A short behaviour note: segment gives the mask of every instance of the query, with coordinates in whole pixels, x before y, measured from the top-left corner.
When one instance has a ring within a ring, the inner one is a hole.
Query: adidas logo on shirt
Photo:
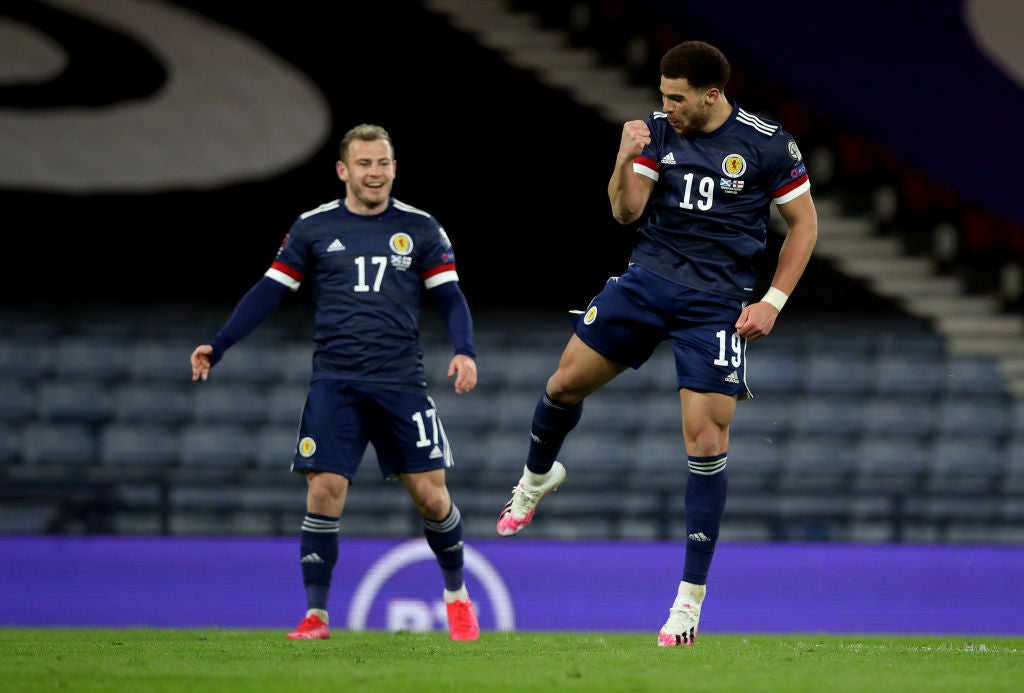
[[[340,251],[345,250],[345,246],[336,238],[327,248],[327,252],[336,252]]]
[[[668,165],[675,165],[676,163],[673,153],[670,152],[662,158],[660,163]]]
[[[725,382],[736,384],[740,383],[739,382],[738,375],[736,371],[734,371],[725,378]]]

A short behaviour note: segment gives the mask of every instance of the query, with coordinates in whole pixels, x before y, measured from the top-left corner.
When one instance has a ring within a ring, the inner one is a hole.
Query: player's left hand
[[[768,303],[762,301],[745,306],[735,325],[738,335],[751,340],[755,340],[768,335],[773,328],[779,312],[775,307]]]
[[[454,388],[457,393],[465,393],[470,391],[475,388],[477,381],[477,368],[474,359],[464,354],[455,354],[451,360],[448,369],[448,377],[455,376]]]
[[[207,381],[212,364],[213,347],[207,344],[203,344],[195,348],[190,357],[190,361],[192,370],[192,381]]]

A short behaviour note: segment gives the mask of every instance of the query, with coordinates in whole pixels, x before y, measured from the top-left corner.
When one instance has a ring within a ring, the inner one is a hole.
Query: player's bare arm
[[[736,323],[737,333],[748,339],[757,339],[770,333],[784,301],[794,290],[808,263],[817,240],[817,217],[811,194],[808,192],[778,207],[778,211],[787,225],[787,234],[780,251],[777,267],[771,283],[771,288],[761,301],[749,305],[744,309]]]
[[[653,181],[644,176],[633,173],[632,162],[651,141],[649,129],[643,120],[634,120],[624,123],[614,169],[608,185],[608,194],[611,204],[613,217],[620,223],[627,224],[637,220],[642,213],[653,188]]]

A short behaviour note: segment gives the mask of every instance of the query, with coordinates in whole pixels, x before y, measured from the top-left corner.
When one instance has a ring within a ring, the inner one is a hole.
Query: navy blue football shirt
[[[422,387],[426,386],[419,340],[419,319],[422,291],[458,279],[453,248],[441,225],[428,213],[390,197],[386,210],[377,215],[366,216],[351,213],[339,199],[300,215],[286,235],[278,254],[265,275],[295,290],[308,281],[315,306],[314,333],[313,379],[328,377],[400,387]]]
[[[638,234],[630,260],[678,284],[719,295],[750,300],[756,287],[755,264],[765,248],[772,201],[781,204],[793,199],[811,188],[802,156],[793,137],[778,124],[749,113],[733,102],[733,110],[727,121],[713,132],[679,135],[671,127],[664,112],[654,112],[646,121],[652,140],[634,160],[633,170],[656,181],[648,206],[648,217],[637,229]]]

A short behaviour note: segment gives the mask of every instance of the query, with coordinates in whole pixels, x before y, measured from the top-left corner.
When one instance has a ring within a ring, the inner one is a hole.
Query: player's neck
[[[344,198],[344,204],[347,210],[354,214],[364,216],[373,216],[382,213],[387,209],[388,203],[387,199],[380,203],[375,204],[371,206],[355,197],[348,197]]]
[[[721,97],[711,109],[709,115],[707,122],[702,131],[705,133],[713,132],[723,125],[730,117],[734,107],[722,93]]]

